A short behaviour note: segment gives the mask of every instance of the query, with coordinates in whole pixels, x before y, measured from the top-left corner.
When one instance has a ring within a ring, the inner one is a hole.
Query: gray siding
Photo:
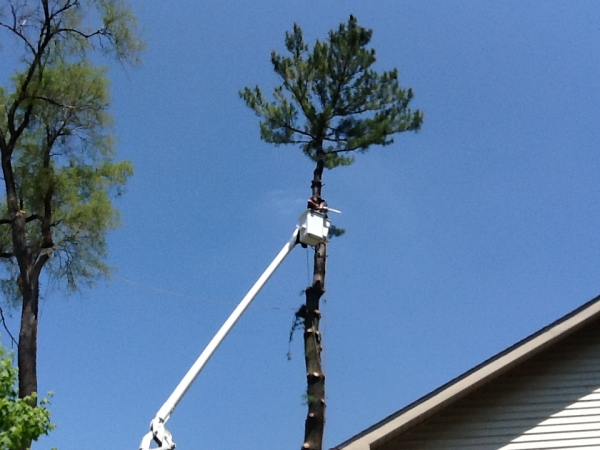
[[[431,450],[444,449],[513,450],[548,449],[600,449],[600,321],[596,321],[507,373],[423,423],[395,438],[388,438],[386,442],[377,442],[371,446],[371,450]]]

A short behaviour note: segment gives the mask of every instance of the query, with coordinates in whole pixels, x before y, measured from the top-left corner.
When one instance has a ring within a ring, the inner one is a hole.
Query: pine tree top
[[[413,97],[413,90],[400,87],[397,69],[379,73],[371,67],[376,61],[376,50],[368,48],[372,35],[372,30],[360,26],[356,18],[351,15],[348,21],[339,25],[338,29],[330,31],[325,41],[317,40],[312,47],[305,42],[301,28],[295,23],[292,31],[286,33],[285,43],[288,54],[282,55],[273,50],[271,57],[273,68],[282,83],[273,90],[273,100],[267,100],[260,87],[246,88],[240,92],[240,96],[261,119],[260,127],[262,140],[276,145],[299,144],[306,155],[315,161],[323,158],[325,167],[330,169],[338,166],[351,164],[354,160],[351,152],[363,152],[373,145],[388,145],[392,143],[394,134],[406,131],[417,131],[421,127],[423,116],[419,110],[410,111],[409,104]]]

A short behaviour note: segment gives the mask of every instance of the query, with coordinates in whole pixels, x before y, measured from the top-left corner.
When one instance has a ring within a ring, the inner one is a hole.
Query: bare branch
[[[16,26],[10,26],[2,22],[0,22],[0,26],[9,30],[14,34],[21,39],[34,55],[36,51],[35,48],[23,33],[16,28]]]
[[[270,117],[266,117],[266,120],[273,122],[277,124],[281,127],[289,130],[295,133],[297,133],[311,138],[311,140],[315,138],[314,137],[313,135],[305,131],[296,128],[287,123],[275,120],[274,118]],[[296,142],[291,142],[294,143]]]
[[[18,344],[14,337],[10,331],[6,323],[6,320],[2,309],[0,306],[0,317],[4,328],[10,337],[11,339],[12,344],[16,346]]]
[[[29,96],[26,98],[33,100],[41,100],[49,103],[53,105],[62,108],[71,109],[75,108],[73,106],[65,105],[53,99],[43,96],[39,96],[35,95],[37,96]]]
[[[107,31],[105,27],[97,30],[91,33],[85,33],[80,30],[75,29],[71,28],[60,28],[56,30],[56,34],[69,33],[75,34],[86,39],[89,39],[95,36],[104,36],[108,38],[112,43],[111,35]]]

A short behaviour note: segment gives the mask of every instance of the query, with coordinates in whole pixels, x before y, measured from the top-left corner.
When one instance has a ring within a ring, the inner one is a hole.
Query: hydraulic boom
[[[178,404],[223,340],[268,280],[285,258],[298,243],[313,246],[326,240],[329,231],[330,223],[324,212],[317,211],[309,209],[300,216],[300,223],[296,228],[290,239],[252,287],[206,347],[167,400],[159,410],[150,424],[150,431],[144,436],[138,450],[150,450],[153,441],[157,444],[156,450],[174,450],[176,446],[172,439],[172,434],[164,427]]]

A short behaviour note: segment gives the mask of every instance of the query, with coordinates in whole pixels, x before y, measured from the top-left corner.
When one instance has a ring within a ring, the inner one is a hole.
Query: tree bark
[[[9,145],[2,145],[2,168],[7,196],[7,208],[11,223],[13,252],[19,268],[18,286],[22,297],[22,310],[18,349],[19,387],[19,397],[23,398],[37,392],[37,369],[36,365],[37,353],[39,287],[39,275],[42,267],[47,257],[36,261],[38,255],[33,253],[29,247],[26,232],[26,212],[22,211],[19,203],[11,160],[13,147]],[[34,400],[34,405],[38,402]]]
[[[312,285],[306,289],[306,305],[304,323],[304,340],[307,386],[307,393],[306,397],[308,409],[305,425],[305,434],[302,449],[321,450],[322,445],[325,421],[325,376],[323,372],[321,360],[321,336],[319,328],[321,315],[320,308],[320,299],[325,291],[325,282],[327,247],[325,243],[321,243],[315,246],[313,280]],[[324,155],[321,150],[314,172],[312,187],[313,198],[321,198],[322,184],[322,175],[324,164]]]
[[[23,282],[23,299],[21,319],[18,347],[19,387],[19,397],[22,398],[37,392],[37,346],[38,324],[38,313],[39,297],[38,282],[37,279],[27,284]],[[36,398],[34,404],[38,403]]]
[[[7,211],[10,219],[12,235],[13,253],[19,268],[18,286],[22,297],[22,308],[18,347],[18,379],[19,397],[24,398],[37,392],[37,346],[38,324],[39,288],[39,278],[41,270],[48,258],[47,254],[40,255],[39,250],[30,249],[26,231],[26,212],[22,210],[19,202],[11,159],[14,147],[13,143],[8,146],[2,138],[0,147],[2,171],[4,177],[7,199]],[[19,450],[26,450],[30,448],[32,442],[26,442]],[[35,396],[31,402],[31,406],[35,406],[38,402]]]

